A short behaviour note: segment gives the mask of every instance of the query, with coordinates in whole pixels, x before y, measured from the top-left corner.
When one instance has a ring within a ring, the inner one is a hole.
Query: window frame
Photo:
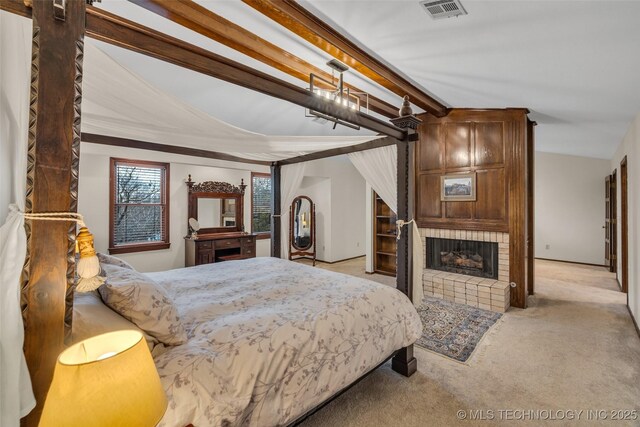
[[[109,254],[118,254],[149,251],[166,249],[170,248],[170,190],[169,186],[170,180],[170,163],[141,160],[137,160],[111,157],[110,162],[109,197]],[[162,227],[164,231],[164,239],[158,242],[123,244],[116,245],[114,242],[114,219],[116,203],[115,195],[116,187],[116,165],[125,164],[131,166],[148,167],[154,167],[165,170],[161,175],[161,199],[164,201],[160,204],[164,207],[164,213],[162,223]]]
[[[268,177],[271,181],[272,186],[273,182],[271,173],[255,172],[251,172],[251,202],[250,217],[252,235],[253,233],[256,237],[256,239],[271,239],[271,235],[272,231],[264,232],[255,232],[254,229],[254,209],[253,211],[254,206],[253,202],[254,198],[254,177],[260,177],[264,178]]]

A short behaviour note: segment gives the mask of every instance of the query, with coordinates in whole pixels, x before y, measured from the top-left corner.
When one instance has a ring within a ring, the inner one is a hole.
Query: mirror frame
[[[300,195],[295,198],[292,202],[290,208],[289,235],[289,260],[295,259],[293,257],[313,259],[313,264],[315,267],[316,259],[316,215],[315,204],[308,196]],[[311,226],[310,235],[311,243],[308,249],[302,250],[293,245],[294,239],[293,233],[294,227],[295,205],[297,201],[305,199],[310,203]]]
[[[211,234],[235,232],[244,232],[244,226],[243,220],[244,216],[244,197],[246,186],[242,179],[240,186],[235,186],[226,182],[210,181],[205,181],[200,183],[196,183],[191,180],[190,174],[186,183],[189,188],[188,201],[188,218],[194,218],[198,221],[198,199],[206,198],[232,199],[236,201],[235,223],[235,227],[201,227],[197,234]]]

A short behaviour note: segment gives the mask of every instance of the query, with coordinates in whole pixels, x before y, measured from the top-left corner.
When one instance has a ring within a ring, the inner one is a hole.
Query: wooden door
[[[604,227],[605,231],[605,242],[604,249],[605,259],[605,263],[611,271],[611,267],[614,262],[611,258],[611,228],[612,224],[611,211],[612,211],[611,206],[611,192],[612,194],[611,185],[611,175],[607,175],[605,179],[605,223]]]
[[[622,282],[621,284],[622,292],[628,293],[628,205],[627,158],[625,155],[620,165],[620,169],[621,175],[620,179],[621,183],[621,266]]]
[[[526,180],[527,194],[526,201],[527,205],[526,214],[526,269],[527,291],[528,295],[533,295],[535,291],[535,267],[534,263],[535,257],[535,197],[534,193],[535,185],[535,145],[534,128],[537,124],[536,122],[528,121],[527,136],[527,158],[526,162],[527,168]]]
[[[610,242],[610,259],[611,261],[609,266],[610,272],[615,272],[617,277],[617,227],[618,223],[617,218],[617,170],[614,170],[611,176],[610,201]]]

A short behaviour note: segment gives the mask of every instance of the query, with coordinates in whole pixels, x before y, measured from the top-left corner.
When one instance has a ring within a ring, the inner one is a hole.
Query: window
[[[114,254],[169,248],[169,198],[168,194],[169,170],[169,164],[146,161],[140,161],[111,158],[110,189],[110,238],[109,253]]]
[[[262,173],[252,173],[252,232],[259,234],[261,238],[270,238],[271,212],[271,175]]]

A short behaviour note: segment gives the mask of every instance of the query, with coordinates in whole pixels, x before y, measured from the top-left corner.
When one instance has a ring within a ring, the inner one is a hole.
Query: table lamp
[[[46,398],[40,423],[41,427],[60,426],[68,427],[129,426],[154,426],[160,421],[167,407],[167,399],[154,363],[145,340],[140,332],[132,330],[122,330],[96,336],[77,343],[62,352],[57,360],[52,382]]]

